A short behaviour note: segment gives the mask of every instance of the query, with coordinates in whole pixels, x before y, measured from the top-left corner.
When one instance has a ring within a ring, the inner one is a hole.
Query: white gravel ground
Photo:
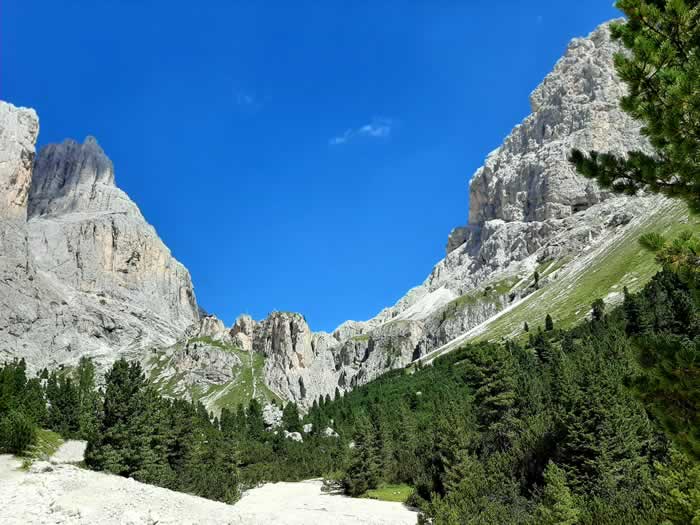
[[[270,484],[248,491],[237,504],[232,506],[136,482],[130,479],[84,470],[73,465],[42,462],[35,463],[28,472],[17,471],[20,462],[10,456],[0,456],[0,522],[4,525],[49,524],[110,524],[130,525],[181,524],[310,525],[321,524],[344,525],[370,524],[383,525],[412,525],[416,523],[416,514],[400,504],[349,498],[321,493],[321,481]]]
[[[54,464],[75,463],[79,463],[84,460],[84,455],[87,444],[86,441],[70,440],[63,443],[58,449],[54,455],[50,457],[50,462]]]

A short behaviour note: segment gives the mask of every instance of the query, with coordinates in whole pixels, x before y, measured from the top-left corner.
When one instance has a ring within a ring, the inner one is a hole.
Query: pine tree
[[[545,330],[549,332],[554,330],[554,325],[553,320],[549,312],[546,316],[545,321]]]
[[[161,400],[155,390],[150,385],[146,385],[138,393],[132,403],[132,419],[128,421],[131,457],[128,458],[130,474],[136,479],[143,482],[168,487],[174,485],[175,475],[168,460],[172,436],[172,423],[169,417],[165,402]]]
[[[591,306],[592,310],[592,319],[599,322],[603,320],[605,313],[605,302],[599,298],[594,301]]]
[[[516,398],[516,388],[513,356],[502,345],[482,345],[471,348],[465,368],[465,380],[474,390],[474,404],[479,425],[481,430],[488,433],[490,445],[498,449],[506,449],[514,436],[514,409]]]
[[[562,434],[559,438],[558,464],[566,470],[571,486],[584,493],[608,497],[620,490],[640,484],[647,474],[648,460],[644,452],[649,450],[653,432],[646,413],[623,384],[623,379],[627,373],[625,365],[612,357],[615,353],[615,340],[591,336],[581,351],[570,357],[563,372],[568,380],[561,384],[561,418]]]
[[[354,435],[354,447],[352,451],[352,458],[350,466],[347,470],[346,476],[343,482],[344,488],[346,493],[352,496],[358,496],[363,494],[370,489],[376,488],[379,480],[379,471],[380,467],[378,455],[376,449],[374,432],[370,423],[364,415],[356,421],[356,429]]]
[[[49,403],[48,416],[49,427],[66,438],[78,436],[80,429],[80,406],[78,389],[71,378],[66,376],[57,378],[52,379],[51,376],[47,388],[47,395]]]
[[[579,521],[580,512],[576,506],[573,496],[567,484],[565,471],[550,461],[545,470],[544,475],[545,486],[542,500],[536,511],[537,523],[543,525],[576,525]]]
[[[592,152],[587,156],[575,149],[569,158],[582,175],[596,179],[603,187],[632,195],[642,188],[654,192],[685,199],[692,208],[700,211],[700,120],[696,119],[700,111],[700,95],[696,87],[700,84],[700,13],[696,0],[618,0],[616,4],[627,16],[626,22],[611,24],[611,36],[623,44],[627,52],[616,54],[615,64],[618,75],[627,85],[629,93],[620,100],[622,109],[643,124],[642,132],[650,141],[655,150],[653,156],[640,151],[632,151],[623,156],[607,153]]]
[[[657,484],[654,491],[655,502],[660,506],[665,523],[676,525],[689,524],[695,525],[700,522],[700,465],[678,450],[671,448],[669,456],[670,460],[666,464],[659,462],[654,463],[657,476]]]
[[[248,436],[253,439],[261,439],[264,433],[265,427],[262,415],[262,408],[259,402],[254,398],[249,401],[248,408],[246,412],[246,419]]]
[[[88,439],[97,430],[97,420],[99,412],[99,397],[96,390],[95,383],[95,367],[91,359],[82,356],[77,367],[78,386],[79,418],[79,436],[84,439]]]
[[[26,381],[23,391],[20,396],[19,401],[20,410],[35,423],[40,426],[46,425],[48,416],[47,404],[43,389],[39,378],[32,378]],[[4,412],[0,408],[0,413]]]
[[[298,410],[296,403],[290,402],[284,406],[282,417],[282,424],[283,428],[290,432],[302,432],[302,426]]]
[[[88,443],[85,455],[87,465],[97,470],[104,470],[121,475],[131,475],[137,467],[135,459],[139,436],[135,434],[133,425],[143,407],[141,402],[140,395],[146,383],[139,364],[120,359],[116,361],[106,376],[103,409],[97,430]]]
[[[524,332],[528,333],[529,331],[529,326],[527,322],[524,322],[524,327],[523,325]]]

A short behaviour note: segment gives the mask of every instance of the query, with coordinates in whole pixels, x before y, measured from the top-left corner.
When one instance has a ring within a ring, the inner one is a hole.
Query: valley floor
[[[363,499],[356,499],[321,493],[321,480],[311,480],[299,483],[282,483],[268,484],[246,492],[237,504],[229,505],[140,483],[130,479],[91,471],[60,462],[61,457],[76,458],[71,452],[77,447],[68,443],[51,460],[55,463],[37,462],[26,472],[21,470],[21,462],[12,456],[0,455],[0,521],[4,524],[133,524],[193,524],[300,525],[327,523],[335,525],[412,525],[416,523],[416,514],[401,504]]]

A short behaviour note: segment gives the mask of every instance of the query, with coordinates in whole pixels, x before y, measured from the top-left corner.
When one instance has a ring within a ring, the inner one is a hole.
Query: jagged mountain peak
[[[29,217],[52,216],[78,212],[120,212],[141,214],[131,200],[115,185],[115,172],[113,164],[94,137],[88,135],[82,144],[70,138],[59,144],[48,144],[39,150],[34,167],[33,180],[29,197]]]

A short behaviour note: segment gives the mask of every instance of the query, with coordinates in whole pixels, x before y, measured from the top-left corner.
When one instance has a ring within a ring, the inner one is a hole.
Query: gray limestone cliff
[[[89,138],[82,144],[72,141],[46,146],[34,157],[39,122],[34,112],[0,102],[0,198],[3,202],[0,219],[0,266],[3,308],[0,312],[0,358],[25,357],[31,368],[75,363],[83,355],[95,356],[103,367],[123,354],[137,353],[150,346],[172,344],[199,317],[189,272],[176,261],[129,197],[116,186],[113,165],[94,139]]]

